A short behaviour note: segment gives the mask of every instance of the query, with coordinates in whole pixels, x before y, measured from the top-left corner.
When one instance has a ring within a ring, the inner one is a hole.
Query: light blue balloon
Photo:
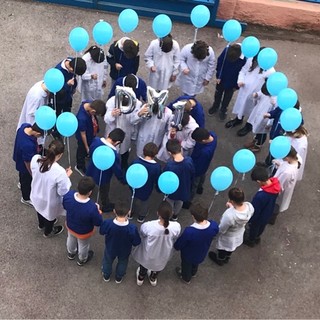
[[[132,9],[124,9],[120,14],[118,18],[118,24],[121,31],[125,33],[129,33],[133,31],[137,28],[139,22],[139,18],[136,12]]]
[[[232,19],[227,21],[226,21],[224,25],[223,24],[222,32],[224,39],[230,42],[236,41],[240,36],[242,32],[242,28],[240,23],[236,20]]]
[[[153,21],[152,26],[153,31],[158,38],[162,38],[166,36],[171,32],[172,26],[172,22],[170,18],[166,15],[164,14],[160,14],[156,16]]]
[[[169,171],[164,171],[160,176],[158,180],[158,185],[161,192],[168,195],[173,193],[176,192],[179,186],[179,179],[177,175],[173,172]]]
[[[205,26],[209,22],[210,18],[210,12],[208,8],[204,5],[197,5],[192,9],[190,18],[193,25],[197,28],[201,28]]]
[[[210,180],[212,187],[217,191],[223,191],[227,189],[231,184],[233,179],[233,175],[231,170],[227,167],[223,166],[220,166],[213,171],[211,175]]]
[[[45,73],[44,77],[44,81],[45,85],[50,92],[55,93],[61,90],[64,84],[64,77],[61,71],[55,68],[51,68]]]
[[[275,66],[277,62],[278,58],[277,52],[272,48],[263,48],[259,53],[257,58],[259,67],[264,70],[267,70]]]
[[[273,96],[277,96],[280,91],[288,86],[288,79],[283,73],[279,72],[274,72],[276,73],[272,73],[267,80],[267,84],[266,84],[268,92]]]
[[[92,35],[93,33],[93,37],[96,43],[100,45],[106,45],[112,39],[113,35],[113,30],[112,26],[108,23],[104,21],[99,21],[93,28]]]
[[[59,115],[56,122],[56,126],[58,131],[62,136],[69,137],[73,135],[76,131],[78,127],[78,121],[76,117],[73,113],[69,112],[63,112],[63,113]]]
[[[298,101],[298,97],[296,91],[290,88],[283,88],[279,93],[277,97],[277,103],[279,107],[283,110],[285,110],[289,108],[293,108],[297,102]]]
[[[302,115],[300,111],[294,108],[290,108],[283,111],[280,116],[280,123],[283,129],[286,131],[290,132],[295,130],[301,125],[302,121]]]
[[[35,113],[35,121],[38,126],[43,130],[49,130],[54,127],[54,126],[56,122],[56,114],[54,110],[48,106],[42,106],[38,108]]]
[[[250,171],[254,166],[256,162],[256,160],[255,156],[253,152],[247,149],[241,149],[234,154],[233,159],[233,165],[236,170],[240,173],[246,173]]]
[[[271,141],[270,148],[270,152],[272,156],[276,159],[281,159],[287,156],[291,148],[291,146],[289,138],[285,136],[278,136]]]
[[[126,173],[126,179],[128,184],[134,189],[140,188],[144,186],[146,183],[148,179],[148,172],[146,168],[141,164],[132,164],[128,169]]]
[[[96,167],[101,170],[106,170],[112,167],[115,161],[115,154],[113,150],[110,147],[106,146],[100,146],[94,150],[92,157],[93,162]]]
[[[260,44],[259,40],[255,37],[254,36],[250,36],[248,37],[247,37],[242,41],[241,48],[243,55],[248,58],[254,57],[259,51],[260,49]]]
[[[81,27],[77,27],[73,29],[72,29],[69,35],[69,41],[71,48],[77,52],[84,50],[87,46],[89,42],[89,35],[87,31],[83,28]]]

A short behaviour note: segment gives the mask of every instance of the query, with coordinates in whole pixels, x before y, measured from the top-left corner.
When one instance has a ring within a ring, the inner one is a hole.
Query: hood
[[[248,223],[246,222],[250,219],[254,212],[254,209],[251,203],[249,202],[245,202],[247,209],[244,213],[242,210],[242,212],[235,210],[235,214],[234,217],[235,221],[239,224],[241,224]]]
[[[281,189],[281,186],[279,181],[278,178],[274,177],[273,177],[269,179],[271,182],[270,184],[263,186],[261,186],[261,189],[267,193],[276,194],[280,193]]]

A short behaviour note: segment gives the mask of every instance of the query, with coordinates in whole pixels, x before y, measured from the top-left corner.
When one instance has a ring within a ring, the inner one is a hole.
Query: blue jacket
[[[148,173],[148,179],[146,183],[143,187],[136,189],[135,190],[135,197],[143,201],[146,201],[150,196],[152,192],[155,185],[157,185],[158,179],[161,173],[161,167],[159,163],[155,162],[156,163],[151,163],[143,159],[139,158],[132,162],[132,164],[140,164],[144,166],[147,169]]]
[[[100,214],[96,205],[91,199],[85,203],[77,201],[75,198],[76,191],[70,190],[63,198],[63,206],[66,211],[66,220],[67,228],[78,234],[86,234],[92,232],[95,226],[100,226],[103,221],[101,214]]]
[[[204,144],[203,143],[199,143],[197,142],[195,146],[191,155],[191,157],[193,161],[195,169],[195,175],[196,177],[204,175],[207,171],[214,155],[215,150],[217,146],[217,135],[212,131],[210,131],[210,135],[215,139],[212,142]]]
[[[181,236],[177,240],[174,245],[174,248],[181,251],[181,258],[192,264],[199,264],[203,262],[207,254],[212,242],[213,238],[218,234],[219,230],[218,224],[212,220],[208,220],[210,223],[209,227],[202,229],[198,229],[196,224],[186,227]]]
[[[242,58],[238,58],[235,62],[231,62],[227,60],[226,56],[228,47],[226,47],[223,51],[218,58],[216,70],[216,78],[221,80],[220,84],[221,83],[224,89],[239,89],[238,85],[237,84],[238,76],[240,71],[246,62],[246,58],[240,59]]]
[[[169,108],[173,111],[174,111],[173,104],[179,101],[184,100],[193,99],[196,103],[195,107],[191,110],[190,114],[195,120],[199,126],[199,127],[204,128],[205,126],[205,117],[203,109],[203,107],[194,97],[187,95],[183,95],[174,100],[173,102],[169,103],[168,108]]]
[[[137,99],[140,100],[147,101],[147,87],[145,81],[140,78],[136,76],[137,81],[137,85],[135,89],[134,90]],[[121,77],[116,80],[109,94],[108,99],[115,95],[115,90],[117,85],[120,86],[124,86],[124,82],[126,77]]]
[[[187,156],[182,162],[177,162],[173,160],[168,161],[163,171],[172,171],[178,176],[179,180],[179,186],[176,192],[168,196],[169,199],[174,200],[189,201],[191,194],[191,188],[194,177],[195,171],[194,165],[191,157]]]
[[[112,150],[115,154],[115,161],[111,168],[110,168],[106,170],[102,171],[101,182],[100,186],[101,185],[109,184],[114,173],[120,182],[124,182],[124,179],[123,174],[121,168],[119,155],[117,154],[116,150]],[[101,139],[97,137],[95,138],[94,138],[90,146],[89,150],[90,162],[86,172],[86,175],[92,177],[97,185],[99,185],[100,177],[101,170],[95,167],[94,163],[92,158],[94,150],[100,146],[105,146],[105,145],[101,140]]]
[[[140,245],[141,241],[137,227],[133,224],[128,223],[127,225],[119,225],[115,223],[113,219],[106,219],[100,227],[100,234],[105,236],[105,252],[113,258],[117,257],[124,258],[128,257],[131,252],[132,246]]]
[[[13,155],[13,159],[16,164],[16,170],[22,173],[26,173],[29,171],[26,167],[24,162],[31,162],[32,157],[36,154],[38,150],[37,139],[36,137],[27,135],[24,131],[25,128],[31,127],[31,124],[25,123],[17,130],[16,137],[14,147]]]

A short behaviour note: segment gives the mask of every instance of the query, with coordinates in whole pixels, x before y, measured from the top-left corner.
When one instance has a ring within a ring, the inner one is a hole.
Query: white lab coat
[[[176,81],[176,83],[180,88],[183,93],[192,96],[203,92],[204,90],[203,81],[206,80],[210,81],[214,75],[215,69],[215,55],[213,50],[209,45],[209,55],[203,60],[199,60],[195,58],[191,52],[191,47],[193,46],[193,42],[183,47],[180,54],[180,73]],[[188,68],[190,71],[188,75],[183,75],[183,70]]]
[[[81,101],[89,100],[92,101],[98,99],[102,100],[103,92],[103,82],[107,80],[107,70],[108,64],[106,58],[102,63],[97,63],[93,61],[89,52],[85,54],[81,57],[85,60],[87,67],[86,72],[82,76],[78,77],[78,89],[81,94]],[[97,74],[97,80],[94,80],[91,78],[92,74]]]
[[[30,123],[31,125],[35,123],[35,113],[37,109],[41,106],[47,105],[48,103],[48,96],[47,92],[43,90],[42,86],[43,80],[41,80],[32,86],[30,90],[28,92],[24,102],[18,123],[17,130],[20,128],[23,123]]]
[[[276,97],[272,97],[265,95],[260,91],[258,93],[257,91],[258,97],[253,100],[255,100],[255,104],[253,109],[249,117],[247,122],[251,124],[252,126],[252,132],[255,134],[260,134],[267,133],[268,131],[267,126],[269,119],[263,117],[264,114],[269,112],[274,109],[276,101]]]
[[[104,117],[104,120],[106,124],[106,137],[113,130],[116,128],[120,128],[126,133],[124,141],[120,144],[119,152],[121,155],[129,151],[131,147],[131,138],[134,131],[134,126],[140,121],[140,117],[138,115],[139,110],[142,106],[142,102],[136,99],[136,107],[134,111],[129,114],[121,114],[120,116],[114,117],[111,115],[112,111],[115,107],[115,95],[107,101],[106,106],[107,111]]]
[[[260,68],[258,65],[253,71],[249,72],[252,62],[252,58],[249,58],[246,63],[242,68],[239,74],[238,79],[238,83],[240,82],[244,83],[244,86],[240,87],[237,97],[236,101],[233,108],[232,113],[236,114],[240,120],[244,116],[249,117],[251,113],[254,106],[254,100],[252,96],[254,92],[259,91],[264,83],[266,78],[268,78],[271,74],[275,72],[275,68],[271,68],[259,74]]]
[[[149,72],[149,86],[157,90],[165,90],[171,87],[170,77],[173,75],[177,76],[179,72],[180,60],[180,49],[179,45],[177,41],[173,40],[173,46],[171,51],[167,53],[162,51],[159,45],[159,39],[155,39],[157,40],[152,40],[148,48],[145,53],[144,58],[147,67]],[[150,69],[152,67],[156,67],[156,72],[151,72]]]
[[[165,107],[162,117],[162,119],[158,119],[156,115],[152,115],[152,117],[148,119],[141,117],[139,121],[138,128],[138,135],[136,143],[137,153],[138,158],[143,156],[143,149],[146,143],[152,142],[156,144],[160,148],[164,135],[168,133],[172,119],[172,111],[167,107]]]
[[[299,156],[301,157],[302,161],[300,168],[299,168],[297,177],[297,181],[301,181],[302,180],[304,171],[307,154],[308,144],[308,140],[306,135],[303,136],[299,138],[295,137],[288,137],[290,140],[291,144],[296,150]]]
[[[71,182],[66,173],[65,169],[56,162],[54,162],[49,170],[43,173],[40,172],[40,166],[41,164],[36,161],[42,156],[38,155],[34,155],[31,161],[32,181],[30,198],[36,211],[49,221],[52,221],[60,215],[64,215],[65,211],[62,205],[63,196],[68,192],[71,186]]]

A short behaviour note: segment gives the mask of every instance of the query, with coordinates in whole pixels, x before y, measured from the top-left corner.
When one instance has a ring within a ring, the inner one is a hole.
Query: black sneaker
[[[203,194],[203,189],[204,191],[203,187],[198,187],[196,191],[196,193],[200,195]]]
[[[214,107],[212,107],[208,109],[208,116],[213,116],[218,110],[218,108]]]
[[[219,120],[221,121],[225,121],[225,120],[227,117],[227,113],[223,112],[219,112]]]
[[[216,252],[211,251],[208,253],[208,257],[218,265],[221,266],[225,263],[223,262],[225,261],[218,259]]]
[[[138,216],[137,221],[139,223],[144,223],[145,219],[145,217],[143,216]]]
[[[178,220],[178,216],[177,215],[173,215],[170,220],[173,221],[177,221]]]
[[[101,206],[103,207],[101,209],[103,213],[105,213],[113,211],[115,207],[115,204],[114,203],[110,203],[105,206]]]
[[[115,283],[118,284],[122,283],[123,279],[123,276],[122,278],[118,277],[115,278]]]
[[[89,250],[87,259],[83,260],[79,260],[78,258],[77,262],[78,266],[82,266],[89,262],[91,260],[92,260],[94,253],[92,250]]]
[[[43,236],[46,238],[47,238],[61,234],[64,230],[64,227],[62,226],[54,226],[51,233],[47,235],[44,232]]]
[[[110,280],[110,275],[108,278],[103,272],[102,276],[103,274],[103,279],[105,282],[109,282]]]
[[[246,135],[252,131],[252,125],[248,123],[246,123],[246,125],[244,127],[237,131],[237,135],[241,137]]]
[[[81,176],[85,176],[85,171],[87,171],[83,168],[81,168],[76,165],[74,168],[76,172],[78,172]]]
[[[71,253],[67,252],[67,256],[69,260],[74,260],[77,254],[77,252],[75,253]]]
[[[181,267],[180,269],[180,267],[176,267],[175,270],[175,271],[177,275],[180,279],[180,280],[186,284],[190,284],[190,280],[189,282],[184,280],[182,277]]]
[[[231,120],[227,122],[226,121],[225,128],[231,128],[239,125],[242,124],[243,120],[241,118],[241,120],[236,117],[236,118]]]

